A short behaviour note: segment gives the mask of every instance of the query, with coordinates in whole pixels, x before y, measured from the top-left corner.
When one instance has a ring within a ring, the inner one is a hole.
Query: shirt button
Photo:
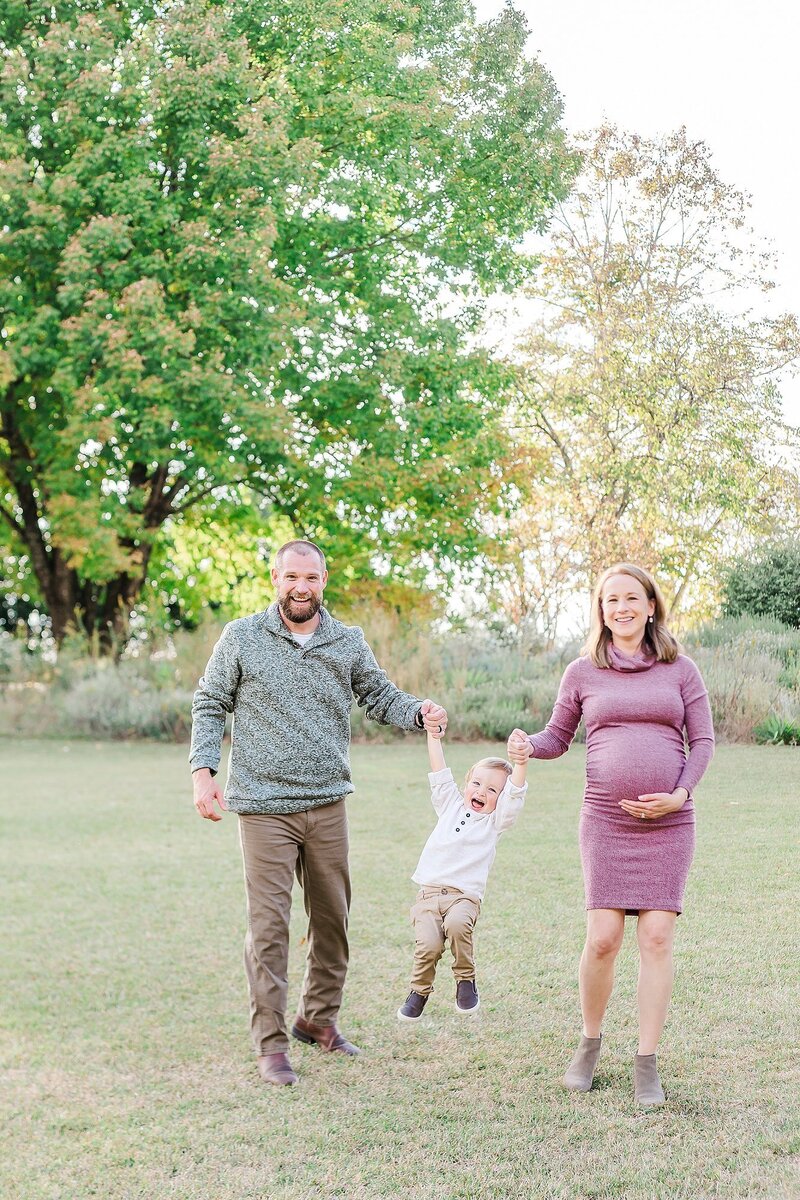
[[[458,826],[455,828],[455,832],[459,832],[460,830],[460,826]]]
[[[466,817],[469,818],[471,816],[471,812],[468,811],[466,814]]]

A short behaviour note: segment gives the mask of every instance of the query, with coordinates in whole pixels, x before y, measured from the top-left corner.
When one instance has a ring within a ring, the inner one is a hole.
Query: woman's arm
[[[565,670],[551,717],[545,729],[535,735],[526,735],[530,749],[530,757],[541,759],[554,759],[566,753],[573,739],[582,715],[582,706],[578,676],[582,665],[582,660],[574,660]]]
[[[715,746],[713,720],[707,691],[697,666],[687,658],[686,663],[686,675],[681,688],[684,705],[684,721],[688,751],[685,764],[676,786],[686,790],[687,796],[691,795],[703,776],[713,757]]]
[[[683,769],[672,792],[645,794],[620,802],[620,806],[634,817],[656,818],[680,810],[691,796],[694,788],[705,772],[713,756],[715,743],[711,710],[705,686],[698,670],[694,663],[686,659],[686,675],[680,686],[681,694],[684,704],[684,723],[689,749]]]

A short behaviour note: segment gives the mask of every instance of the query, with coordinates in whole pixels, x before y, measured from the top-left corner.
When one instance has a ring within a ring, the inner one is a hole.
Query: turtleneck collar
[[[658,661],[653,653],[643,645],[633,656],[628,656],[620,652],[611,642],[608,649],[612,669],[623,672],[640,672],[648,670]]]

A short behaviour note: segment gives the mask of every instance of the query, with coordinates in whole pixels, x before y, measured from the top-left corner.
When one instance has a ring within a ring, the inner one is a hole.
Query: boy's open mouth
[[[482,811],[485,806],[485,801],[474,798],[470,802],[472,808],[476,811]]]

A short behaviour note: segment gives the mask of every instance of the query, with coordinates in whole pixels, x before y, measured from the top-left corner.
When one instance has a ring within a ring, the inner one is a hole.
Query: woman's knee
[[[588,928],[586,942],[586,951],[592,958],[601,959],[612,958],[616,956],[622,944],[624,929],[624,924],[611,924],[597,923]]]
[[[671,953],[674,939],[674,921],[654,921],[643,924],[640,919],[637,936],[640,952],[649,956],[663,957]]]

